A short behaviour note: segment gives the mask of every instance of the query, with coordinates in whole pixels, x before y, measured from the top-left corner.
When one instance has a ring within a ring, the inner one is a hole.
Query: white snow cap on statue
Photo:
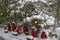
[[[35,32],[37,30],[36,27],[32,27],[33,30],[34,28]]]
[[[11,22],[14,23],[16,22]]]
[[[21,25],[19,22],[17,25]]]

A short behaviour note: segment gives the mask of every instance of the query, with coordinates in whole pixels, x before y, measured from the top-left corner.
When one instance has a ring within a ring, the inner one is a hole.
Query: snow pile
[[[59,40],[56,38],[48,38],[45,40]]]
[[[40,19],[44,20],[44,18],[42,16],[38,15],[34,15],[30,18],[35,19]]]
[[[4,31],[1,27],[0,30],[0,37],[2,37],[6,40],[27,40],[27,38],[33,39],[32,38],[35,40],[38,40],[38,38],[37,38],[33,38],[33,37],[29,35],[30,36],[27,36],[24,34],[23,33],[17,36],[13,36],[11,32],[5,33],[4,32]],[[59,37],[60,37],[60,30],[59,32],[60,28],[56,28],[56,32]],[[58,40],[58,38],[51,38],[48,37],[48,38],[44,40]],[[47,36],[49,31],[50,33],[50,30],[45,30],[43,31],[47,32]],[[40,37],[39,38],[39,39],[43,40],[40,38]],[[40,35],[39,34],[39,36],[40,36]]]
[[[60,37],[60,27],[59,27],[55,29],[57,35]]]
[[[34,15],[30,17],[28,17],[25,19],[24,20],[24,21],[31,22],[32,19],[44,20],[46,20],[46,23],[43,24],[47,25],[46,24],[50,26],[50,25],[54,25],[55,24],[54,20],[55,22],[55,18],[53,16],[49,16],[45,14],[41,15]],[[42,24],[41,23],[41,25],[42,25]]]
[[[27,38],[32,39],[33,39],[33,36],[28,35]]]
[[[13,32],[12,30],[12,34],[19,34],[17,32]]]
[[[55,24],[54,20],[55,22],[55,18],[52,16],[51,16],[47,19],[46,24],[49,25],[54,25]]]

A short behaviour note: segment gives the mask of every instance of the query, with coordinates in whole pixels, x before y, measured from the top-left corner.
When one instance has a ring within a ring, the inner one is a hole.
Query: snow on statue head
[[[5,31],[7,28],[7,26],[5,24],[3,28]]]
[[[8,25],[4,25],[4,32],[7,33],[8,33],[7,26]]]
[[[36,27],[32,27],[32,30],[36,31],[37,30]]]
[[[17,25],[21,25],[19,22]]]
[[[15,24],[15,22],[11,22],[14,24]]]

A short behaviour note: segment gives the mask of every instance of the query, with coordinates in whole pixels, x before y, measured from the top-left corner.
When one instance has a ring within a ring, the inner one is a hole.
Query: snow
[[[48,38],[45,40],[59,40],[56,38]]]
[[[23,21],[25,24],[26,20],[26,19],[24,19]]]
[[[13,32],[12,30],[12,34],[19,34],[17,32]]]
[[[39,16],[36,15],[34,15],[33,14],[32,19],[34,18],[35,19]]]
[[[26,2],[29,1],[34,2],[39,0],[25,0]]]
[[[16,23],[14,21],[11,23]]]
[[[30,21],[31,23],[31,19],[34,19],[43,20],[47,19],[46,20],[45,26],[46,24],[49,25],[54,25],[55,21],[54,23],[55,19],[53,16],[49,16],[45,14],[45,15],[40,16],[42,15],[34,15],[31,17],[27,17],[27,21],[29,22]]]
[[[59,27],[55,29],[56,33],[58,36],[59,38],[60,36],[60,27]]]
[[[4,33],[3,29],[1,27],[0,30],[0,37],[2,37],[6,40],[28,40],[25,38],[29,38],[32,39],[33,37],[29,35],[27,36],[23,33],[17,36],[14,36],[13,37],[12,32]],[[53,38],[48,37],[48,38],[44,40],[58,40],[58,38]],[[59,36],[60,34],[60,28],[56,28],[56,34],[58,31]],[[47,33],[51,30],[43,30]],[[34,38],[34,40],[38,40],[38,38]],[[42,40],[40,37],[39,40]]]
[[[58,39],[55,38],[54,40],[60,40],[60,27],[56,27],[58,28],[55,28],[55,33],[57,34],[58,38]]]
[[[52,16],[51,16],[47,19],[54,20],[56,19]]]
[[[53,16],[49,16],[45,14],[41,15],[34,15],[30,17],[26,17],[28,18],[24,19],[24,23],[26,20],[27,22],[31,22],[32,19],[44,20],[46,20],[46,23],[44,23],[45,27],[47,25],[51,26],[49,25],[54,25],[55,24],[54,20],[55,22],[55,18]]]
[[[35,26],[31,28],[33,29],[37,28],[35,27]]]
[[[29,22],[31,22],[31,18],[29,17],[28,17],[25,19]]]
[[[41,27],[44,28],[44,24],[41,24]]]
[[[37,21],[34,22],[37,23]]]
[[[33,36],[28,35],[27,38],[32,39],[33,39]]]
[[[54,25],[54,21],[48,20],[46,22],[47,25]]]
[[[17,13],[21,11],[20,10],[16,10]]]
[[[29,1],[34,2],[39,1],[37,0],[21,0],[17,3],[24,3]]]
[[[45,0],[40,0],[41,2],[46,3],[48,2]]]
[[[44,14],[43,15],[46,20],[50,17],[48,15]]]
[[[14,10],[12,10],[11,13],[14,13]]]
[[[43,20],[44,20],[44,17],[42,16],[39,17]]]
[[[24,3],[26,1],[22,0],[24,1],[20,0],[17,2],[20,3]]]
[[[44,20],[44,17],[39,15],[33,15],[32,18],[37,19],[38,19],[41,20],[39,19]]]
[[[0,30],[2,30],[1,34],[0,32],[0,37],[2,37],[6,40],[26,40],[26,36],[22,34],[18,36],[13,36],[12,33],[13,32],[5,33],[4,32],[1,28]]]
[[[11,4],[10,7],[12,7],[16,4]]]
[[[23,4],[19,7],[22,8],[24,7],[24,4]]]
[[[46,22],[47,25],[54,25],[55,24],[54,20],[55,22],[55,18],[52,16],[48,17],[48,18]]]
[[[17,25],[21,25],[19,22]]]
[[[57,22],[60,23],[60,21]]]
[[[53,5],[55,3],[50,2],[49,5]]]
[[[22,7],[18,6],[18,10],[19,9]]]
[[[5,32],[9,30],[4,30]]]

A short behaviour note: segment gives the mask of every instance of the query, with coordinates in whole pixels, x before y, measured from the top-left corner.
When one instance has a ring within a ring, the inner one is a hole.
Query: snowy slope
[[[6,40],[28,40],[26,38],[28,37],[24,34],[19,35],[17,36],[13,36],[11,32],[7,33],[4,33],[4,31],[1,27],[0,30],[0,37],[2,37]],[[59,40],[56,38],[51,38],[48,37],[48,38],[44,40]],[[42,40],[40,37],[38,38],[34,38],[34,40]],[[60,36],[60,31],[57,30],[60,30],[60,29],[56,28],[56,30],[59,34]],[[47,29],[47,31],[45,30],[47,33],[48,31]],[[59,37],[58,36],[58,38],[59,38]]]

